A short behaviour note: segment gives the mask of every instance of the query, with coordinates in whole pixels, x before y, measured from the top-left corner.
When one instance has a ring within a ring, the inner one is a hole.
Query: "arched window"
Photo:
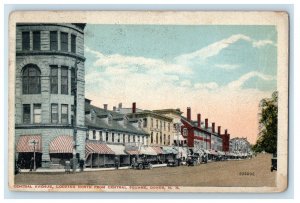
[[[23,69],[22,78],[22,82],[23,94],[40,94],[41,92],[41,78],[40,80],[41,74],[40,70],[37,65],[31,64],[27,64]]]

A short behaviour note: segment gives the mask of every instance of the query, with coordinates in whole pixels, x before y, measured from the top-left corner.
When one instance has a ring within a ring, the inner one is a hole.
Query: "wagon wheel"
[[[141,164],[139,164],[138,167],[141,171],[143,169],[143,165]]]
[[[148,166],[150,170],[153,168],[153,167],[151,163],[149,163],[149,166]]]

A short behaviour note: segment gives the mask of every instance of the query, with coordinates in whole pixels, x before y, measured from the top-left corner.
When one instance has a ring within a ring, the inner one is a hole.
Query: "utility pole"
[[[76,171],[76,161],[77,145],[77,73],[78,69],[77,64],[78,64],[77,57],[75,61],[74,74],[74,84],[70,86],[72,86],[71,92],[72,91],[74,97],[73,114],[72,126],[73,128],[73,168],[73,173],[77,172]]]
[[[33,157],[34,161],[33,159],[34,163],[34,166],[33,170],[36,171],[36,151],[35,146],[38,142],[34,140],[31,142],[33,145],[33,154],[34,152]]]

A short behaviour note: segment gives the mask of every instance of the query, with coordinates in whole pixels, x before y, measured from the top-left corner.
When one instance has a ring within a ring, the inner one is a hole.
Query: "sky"
[[[196,120],[197,113],[201,113],[203,120],[208,117],[209,123],[214,122],[224,130],[227,129],[232,137],[246,137],[251,143],[255,143],[258,133],[258,125],[259,101],[270,96],[277,88],[277,34],[276,27],[271,26],[185,25],[100,25],[88,24],[85,30],[85,41],[86,97],[92,100],[93,104],[102,107],[106,103],[110,109],[122,102],[123,107],[131,107],[132,102],[136,102],[137,108],[149,110],[171,108],[180,108],[185,116],[187,107],[191,107],[192,119]]]

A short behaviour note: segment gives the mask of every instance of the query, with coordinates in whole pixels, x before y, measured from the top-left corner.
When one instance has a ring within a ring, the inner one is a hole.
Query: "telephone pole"
[[[77,64],[78,64],[77,57],[75,61],[74,74],[74,78],[73,85],[71,85],[72,89],[71,90],[73,94],[74,98],[73,113],[72,125],[73,129],[73,168],[73,173],[77,172],[76,171],[76,167],[77,163],[76,161],[77,147],[77,73],[78,69]]]

